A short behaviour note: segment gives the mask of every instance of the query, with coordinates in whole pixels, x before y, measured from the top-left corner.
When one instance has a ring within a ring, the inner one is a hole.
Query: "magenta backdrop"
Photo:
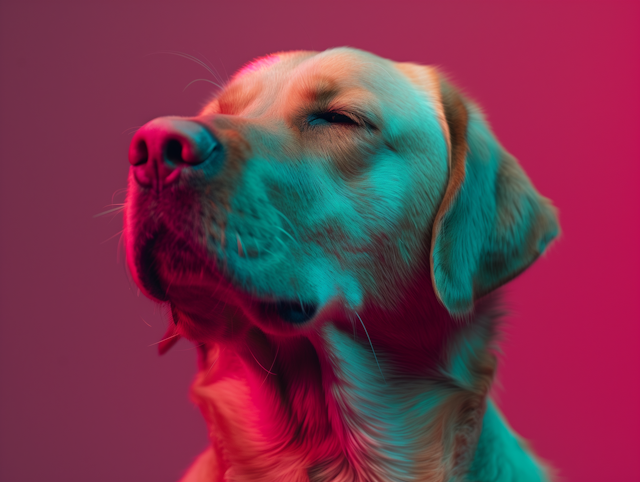
[[[639,481],[640,336],[639,279],[639,12],[637,3],[609,2],[365,2],[206,2],[149,0],[142,2],[0,2],[0,321],[0,481],[94,482],[175,480],[207,442],[204,424],[188,400],[188,386],[195,372],[195,351],[184,341],[162,359],[150,345],[160,338],[166,322],[160,309],[136,294],[116,253],[122,216],[92,217],[105,209],[118,189],[125,187],[130,130],[161,114],[194,115],[210,93],[210,85],[202,81],[182,90],[191,80],[208,76],[201,67],[182,58],[155,52],[173,49],[210,60],[224,78],[251,58],[274,51],[352,45],[392,59],[440,65],[484,107],[500,140],[518,158],[535,183],[560,208],[563,236],[545,257],[508,287],[508,299],[514,313],[507,324],[497,397],[513,426],[571,482]]]

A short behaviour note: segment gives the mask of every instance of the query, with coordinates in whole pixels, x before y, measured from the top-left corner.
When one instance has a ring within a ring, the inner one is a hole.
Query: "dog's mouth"
[[[260,302],[260,312],[261,316],[266,318],[270,316],[276,315],[286,322],[296,325],[305,323],[312,319],[318,310],[318,305],[314,303],[310,303],[298,301],[290,301],[280,300],[275,302]]]
[[[162,228],[147,240],[142,247],[136,261],[136,268],[139,281],[144,289],[154,298],[160,301],[164,302],[169,300],[160,276],[157,256],[155,252],[159,239],[164,236],[166,230]]]
[[[312,320],[319,311],[319,304],[311,302],[274,297],[262,298],[251,295],[237,287],[223,274],[208,267],[204,271],[209,273],[203,276],[203,271],[197,273],[195,269],[196,259],[201,258],[189,244],[174,239],[165,227],[161,227],[153,235],[148,237],[139,249],[135,261],[138,281],[144,290],[153,298],[161,302],[170,302],[178,306],[185,306],[187,312],[211,312],[210,305],[218,306],[220,299],[226,302],[244,304],[261,320],[271,324],[278,321],[295,326],[304,324]],[[173,258],[179,252],[179,257],[171,262],[166,260],[169,249]],[[167,273],[176,270],[176,275],[167,280]],[[212,293],[217,298],[212,300]],[[197,309],[200,304],[203,309]]]

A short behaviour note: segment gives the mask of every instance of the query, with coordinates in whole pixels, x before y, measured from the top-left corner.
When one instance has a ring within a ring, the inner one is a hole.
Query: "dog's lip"
[[[236,307],[231,309],[235,314],[244,313],[246,319],[266,332],[281,334],[295,334],[300,329],[306,329],[318,316],[322,309],[319,304],[310,302],[292,301],[285,298],[271,297],[257,297],[237,288],[227,279],[217,274],[218,281],[212,278],[207,281],[190,283],[187,277],[176,283],[172,283],[168,290],[168,297],[178,310],[188,316],[196,325],[209,326],[213,323],[218,323],[224,321],[221,317],[225,311],[230,313],[224,306]],[[236,332],[241,333],[240,325],[236,325]],[[202,333],[198,328],[192,333]],[[198,275],[192,275],[192,279],[196,279]],[[195,335],[195,339],[201,335]]]
[[[266,318],[275,313],[282,320],[292,325],[301,325],[310,321],[314,318],[318,311],[319,306],[315,303],[298,300],[293,301],[285,299],[276,299],[278,300],[268,302],[262,301],[258,303],[258,307],[261,317]]]
[[[161,302],[166,302],[178,295],[185,296],[184,288],[193,289],[210,289],[214,283],[218,284],[219,276],[203,265],[203,272],[197,273],[188,270],[172,272],[167,276],[166,260],[162,259],[163,254],[162,243],[166,242],[165,238],[170,237],[170,242],[174,245],[176,240],[167,227],[160,225],[154,230],[146,234],[134,252],[133,261],[136,273],[136,278],[141,288],[151,297]],[[189,252],[195,260],[201,258],[195,248],[186,241],[180,245],[182,253]]]
[[[166,227],[160,226],[149,234],[144,235],[144,240],[135,251],[134,260],[137,281],[143,290],[150,296],[160,302],[172,301],[180,305],[189,305],[209,294],[217,292],[224,293],[227,289],[221,289],[221,285],[225,285],[223,276],[203,262],[201,271],[197,273],[189,269],[174,271],[168,269],[167,264],[168,260],[162,258],[166,256],[161,246],[167,237],[171,237],[170,242],[174,245],[176,240]],[[190,253],[195,260],[202,258],[194,247],[185,241],[181,246],[182,254]]]
[[[218,273],[212,273],[201,281],[195,273],[176,282],[172,282],[167,291],[168,297],[178,308],[196,322],[206,324],[219,317],[224,306],[229,305],[236,306],[258,325],[269,331],[274,330],[279,333],[289,332],[307,326],[316,319],[323,307],[314,302],[288,299],[284,297],[256,296],[238,288],[225,277]]]
[[[168,296],[162,285],[162,281],[159,272],[159,267],[154,252],[159,239],[164,233],[164,228],[160,228],[155,233],[148,237],[140,249],[135,261],[136,266],[137,276],[144,290],[150,295],[160,301],[168,301]]]
[[[304,326],[314,319],[320,310],[319,304],[312,301],[275,296],[258,296],[252,295],[234,285],[231,280],[215,269],[205,269],[199,273],[187,271],[172,274],[170,283],[162,276],[160,264],[158,260],[158,245],[167,234],[167,229],[161,226],[147,237],[137,253],[135,264],[139,282],[148,295],[160,302],[170,301],[180,309],[203,322],[214,315],[214,311],[221,301],[237,305],[243,305],[252,310],[259,320],[270,324],[275,321],[291,326]]]

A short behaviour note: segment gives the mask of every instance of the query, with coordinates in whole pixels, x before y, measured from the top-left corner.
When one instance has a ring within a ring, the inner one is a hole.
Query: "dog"
[[[515,159],[499,144],[478,107],[448,81],[437,68],[387,60],[359,50],[340,47],[322,52],[295,51],[273,54],[248,63],[194,118],[164,117],[153,120],[136,132],[129,150],[130,172],[124,223],[127,263],[134,281],[145,295],[170,307],[172,322],[160,346],[161,354],[182,336],[198,346],[199,371],[191,392],[208,425],[211,445],[184,475],[183,481],[285,482],[494,481],[543,481],[552,476],[545,463],[514,433],[488,395],[496,367],[495,347],[501,315],[498,288],[527,268],[559,234],[556,209],[534,187]]]

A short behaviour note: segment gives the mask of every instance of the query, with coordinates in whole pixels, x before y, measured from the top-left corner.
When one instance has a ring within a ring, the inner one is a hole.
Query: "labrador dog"
[[[501,311],[495,290],[528,267],[559,233],[556,212],[548,200],[540,196],[514,158],[498,143],[478,107],[454,88],[436,68],[386,60],[356,49],[338,48],[319,53],[303,51],[279,53],[256,60],[240,70],[196,118],[165,117],[152,120],[135,134],[129,152],[131,166],[125,216],[127,263],[135,282],[147,296],[170,307],[172,323],[159,349],[164,352],[181,336],[199,346],[199,370],[191,392],[208,425],[211,445],[185,474],[183,481],[285,482],[494,481],[548,481],[548,469],[511,429],[488,395],[496,367],[495,345]]]

